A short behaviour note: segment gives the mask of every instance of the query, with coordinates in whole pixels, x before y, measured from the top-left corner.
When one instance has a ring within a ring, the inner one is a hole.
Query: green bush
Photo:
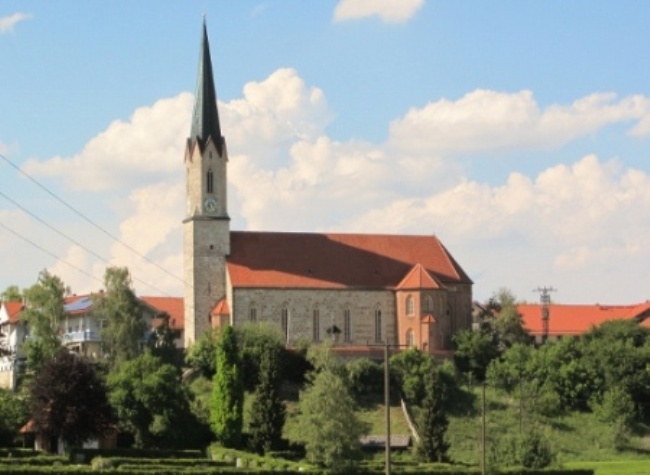
[[[538,469],[547,467],[553,462],[554,456],[549,443],[548,440],[536,431],[532,431],[522,438],[520,449],[521,463],[524,467]]]
[[[69,461],[76,463],[89,463],[95,457],[99,456],[108,458],[123,457],[121,458],[162,459],[175,459],[205,458],[204,452],[197,450],[170,450],[118,448],[114,449],[92,449],[72,448],[69,454]]]

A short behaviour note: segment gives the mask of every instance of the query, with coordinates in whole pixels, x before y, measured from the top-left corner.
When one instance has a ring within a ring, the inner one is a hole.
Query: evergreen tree
[[[113,368],[122,361],[127,361],[133,359],[141,353],[141,346],[145,335],[146,327],[143,317],[143,312],[141,304],[131,287],[131,282],[128,268],[110,267],[105,270],[104,280],[105,292],[96,298],[95,311],[99,318],[103,318],[105,322],[101,332],[102,343],[104,351],[108,356],[109,362]]]
[[[258,453],[263,454],[277,447],[281,439],[286,411],[279,393],[279,381],[277,364],[278,360],[278,351],[268,347],[262,355],[259,371],[259,383],[255,391],[253,404],[251,408],[250,437],[251,449]]]
[[[417,447],[417,454],[427,461],[434,461],[441,462],[446,461],[449,445],[446,439],[446,432],[449,424],[445,409],[445,403],[447,399],[446,390],[446,386],[442,380],[439,371],[435,368],[431,367],[425,377],[425,397],[421,405],[418,421],[418,426],[420,434],[420,441]]]
[[[227,326],[222,331],[216,344],[216,373],[213,380],[213,388],[211,406],[211,423],[212,429],[218,441],[225,447],[236,447],[240,444],[243,422],[243,400],[244,392],[242,378],[239,367],[240,363],[237,341],[233,327]]]
[[[108,401],[106,388],[103,381],[96,373],[93,365],[64,348],[60,348],[51,359],[45,362],[32,382],[30,390],[30,402],[32,418],[37,428],[52,437],[59,437],[69,444],[78,445],[92,437],[103,435],[111,428],[112,411]]]

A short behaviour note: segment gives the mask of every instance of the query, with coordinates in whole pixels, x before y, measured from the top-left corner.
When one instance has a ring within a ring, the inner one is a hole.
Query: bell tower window
[[[207,193],[213,193],[214,191],[214,176],[213,171],[210,169],[207,171],[206,182]]]

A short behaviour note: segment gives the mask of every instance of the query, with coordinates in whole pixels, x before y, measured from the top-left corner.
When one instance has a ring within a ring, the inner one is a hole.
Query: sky
[[[207,21],[222,129],[229,152],[229,210],[234,230],[419,234],[438,236],[474,282],[474,298],[482,302],[504,287],[522,301],[538,301],[540,287],[554,287],[553,302],[570,304],[636,304],[650,299],[650,102],[649,1],[613,1],[475,2],[451,0],[285,0],[193,1],[114,0],[110,2],[3,0],[0,9],[0,291],[13,284],[25,289],[36,282],[43,268],[59,276],[74,294],[100,290],[106,266],[129,266],[137,294],[182,296],[182,220],[184,216],[184,148],[189,134],[203,14]]]

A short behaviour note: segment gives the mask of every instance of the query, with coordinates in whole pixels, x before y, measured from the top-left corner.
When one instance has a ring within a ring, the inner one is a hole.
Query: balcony
[[[67,332],[62,335],[62,342],[68,344],[66,343],[87,342],[96,341],[100,341],[100,336],[97,332],[89,330],[85,330],[83,331]]]

